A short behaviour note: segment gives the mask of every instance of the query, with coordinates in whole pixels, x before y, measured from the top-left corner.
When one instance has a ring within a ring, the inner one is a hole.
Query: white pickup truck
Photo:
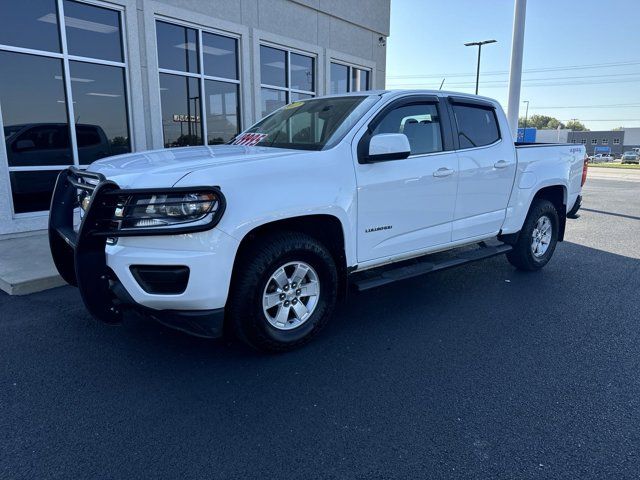
[[[360,291],[502,253],[520,270],[538,270],[550,260],[558,242],[563,239],[567,214],[578,210],[587,167],[583,145],[515,145],[505,115],[497,101],[482,97],[437,91],[375,91],[317,98],[289,104],[254,125],[228,145],[179,148],[129,154],[95,161],[85,172],[72,167],[60,174],[52,200],[49,239],[56,266],[64,279],[79,288],[86,307],[94,317],[109,323],[120,323],[123,309],[134,308],[169,326],[201,336],[217,337],[228,331],[260,350],[281,351],[301,345],[315,336],[328,321],[337,300],[346,294],[348,285]],[[79,227],[75,221],[78,211],[83,215]]]

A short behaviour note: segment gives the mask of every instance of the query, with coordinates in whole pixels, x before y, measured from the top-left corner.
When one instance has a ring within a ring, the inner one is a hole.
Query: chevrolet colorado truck
[[[107,323],[120,323],[124,309],[135,309],[169,326],[203,337],[217,337],[229,331],[251,346],[266,351],[284,351],[311,340],[329,320],[337,300],[343,298],[348,290],[363,290],[503,253],[516,268],[532,271],[543,268],[564,236],[567,214],[578,209],[588,166],[583,145],[515,144],[504,113],[497,101],[483,97],[438,91],[370,91],[298,101],[282,107],[224,145],[190,147],[135,153],[97,160],[86,171],[72,167],[60,173],[52,199],[49,227],[50,246],[57,269],[67,282],[78,287],[89,313]]]

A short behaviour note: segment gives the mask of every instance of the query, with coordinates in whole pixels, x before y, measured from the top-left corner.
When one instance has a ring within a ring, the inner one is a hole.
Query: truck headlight
[[[119,197],[114,210],[113,220],[119,222],[121,230],[130,229],[167,227],[182,224],[202,221],[208,216],[217,214],[221,206],[221,200],[217,193],[212,191],[206,192],[193,191],[184,193],[138,193]]]

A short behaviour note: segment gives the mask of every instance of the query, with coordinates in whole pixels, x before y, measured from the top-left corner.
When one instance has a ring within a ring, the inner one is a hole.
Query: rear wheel
[[[554,204],[547,200],[539,199],[534,201],[528,214],[513,250],[507,254],[508,261],[518,269],[532,271],[538,270],[546,265],[554,253],[558,238],[559,228],[559,216]]]
[[[243,256],[235,267],[233,284],[228,307],[231,321],[238,337],[254,348],[265,351],[286,351],[304,344],[318,334],[330,317],[336,302],[338,277],[334,260],[325,246],[314,238],[297,232],[288,232],[266,236],[255,243]]]

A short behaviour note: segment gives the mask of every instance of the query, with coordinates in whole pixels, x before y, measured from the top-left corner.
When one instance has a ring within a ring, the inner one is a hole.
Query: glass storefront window
[[[291,83],[290,87],[297,90],[314,91],[314,59],[310,57],[293,53],[292,52],[290,61],[291,77]]]
[[[313,98],[313,95],[294,92],[292,92],[290,96],[290,102],[292,102],[304,100],[308,99]]]
[[[157,45],[159,68],[192,73],[199,73],[198,58],[198,46],[197,31],[194,29],[171,24],[160,21],[156,21]]]
[[[237,40],[219,35],[203,32],[203,53],[204,73],[209,76],[232,79],[238,79],[237,58]]]
[[[3,21],[0,37],[0,103],[14,214],[47,211],[57,172],[70,165],[86,165],[99,158],[131,151],[126,86],[126,66],[123,50],[122,11],[73,0],[45,0],[11,1],[0,0],[0,17]],[[30,52],[14,52],[15,47],[28,48]],[[74,128],[69,129],[72,117]]]
[[[350,90],[348,89],[349,79],[349,67],[341,64],[331,63],[330,70],[330,94],[341,94],[346,93]]]
[[[287,104],[286,96],[286,92],[281,90],[276,90],[265,88],[261,88],[261,116],[263,117]]]
[[[187,27],[174,25],[161,21],[156,21],[160,85],[164,145],[166,148],[193,145],[226,143],[240,132],[240,115],[238,53],[238,39]],[[202,66],[198,53],[202,47]],[[184,76],[177,72],[185,72]]]
[[[2,108],[2,118],[5,131],[14,133],[6,139],[6,149],[9,167],[43,166],[54,165],[71,165],[73,160],[68,128],[65,92],[63,78],[63,65],[60,59],[4,51],[0,51],[0,104]]]
[[[225,143],[231,140],[239,131],[238,112],[239,105],[238,90],[238,85],[229,83],[211,80],[205,80],[205,91],[207,119],[207,130],[208,144],[218,144]]]
[[[80,165],[87,165],[98,159],[113,155],[130,152],[129,131],[127,117],[124,68],[118,67],[71,61],[70,68],[72,91],[74,102],[74,114],[76,118],[76,133],[79,161]]]
[[[331,94],[341,94],[351,92],[365,91],[370,89],[370,71],[352,66],[331,62],[330,71],[330,90]]]
[[[48,210],[51,202],[51,198],[56,179],[60,170],[46,170],[44,171],[20,171],[10,172],[10,179],[14,209],[15,214],[31,212],[44,211]]]
[[[264,46],[260,46],[260,58],[261,84],[284,87],[287,87],[286,51]]]
[[[265,116],[286,104],[294,101],[313,97],[315,93],[315,59],[310,56],[267,46],[261,44],[260,49],[261,88],[261,116]]]
[[[352,91],[356,92],[359,91],[364,91],[369,89],[369,73],[368,71],[356,68],[352,68]]]
[[[120,12],[70,0],[64,0],[64,12],[67,43],[69,54],[80,56],[119,62],[123,62],[123,56],[121,36]]]
[[[202,129],[199,85],[199,81],[195,78],[161,73],[160,78],[162,116],[162,123],[165,147],[178,147],[202,144]]]
[[[0,30],[0,44],[33,49],[55,52],[61,51],[56,0],[39,0],[19,1],[1,0],[0,5],[0,18],[2,22]]]

